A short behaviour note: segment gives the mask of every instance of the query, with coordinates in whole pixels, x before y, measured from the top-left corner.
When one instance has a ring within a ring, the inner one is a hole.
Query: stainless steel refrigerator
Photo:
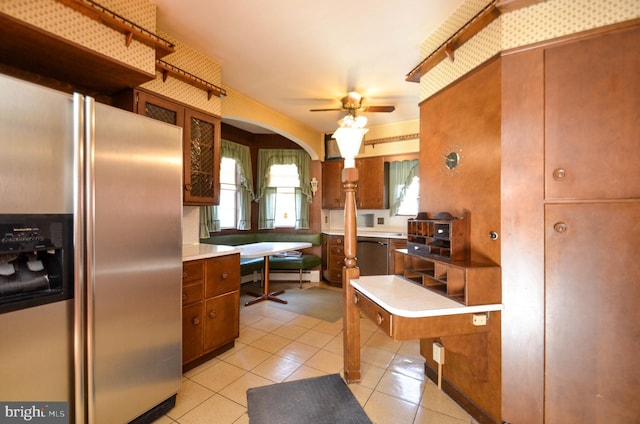
[[[108,106],[78,94],[73,96],[0,75],[0,224],[4,233],[0,245],[0,402],[69,402],[69,422],[110,424],[129,422],[152,410],[170,407],[181,385],[181,363],[182,129]]]

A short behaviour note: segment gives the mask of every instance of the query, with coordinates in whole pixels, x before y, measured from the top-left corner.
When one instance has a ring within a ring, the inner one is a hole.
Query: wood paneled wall
[[[471,260],[500,264],[500,241],[492,240],[489,234],[494,231],[500,234],[500,154],[501,132],[501,58],[495,58],[457,82],[421,104],[420,120],[421,125],[420,168],[421,189],[420,210],[434,214],[445,211],[460,217],[465,210],[470,212],[470,234]],[[481,336],[454,336],[440,339],[448,353],[443,373],[444,379],[455,388],[450,394],[470,411],[481,422],[499,422],[501,403],[501,360],[500,313],[493,313],[490,318],[490,332]],[[453,174],[444,169],[444,158],[452,147],[462,149],[462,161]],[[438,369],[431,356],[432,339],[424,339],[421,343],[421,351],[429,367]],[[462,393],[466,399],[460,397],[456,390]]]

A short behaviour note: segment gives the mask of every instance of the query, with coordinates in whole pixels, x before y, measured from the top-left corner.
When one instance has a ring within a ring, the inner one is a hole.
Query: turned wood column
[[[360,275],[357,265],[356,252],[357,235],[356,230],[357,226],[355,192],[357,186],[358,176],[358,168],[344,168],[342,175],[343,186],[345,193],[345,208],[344,212],[345,232],[344,236],[345,262],[342,272],[343,302],[343,334],[344,356],[344,372],[345,380],[349,383],[361,381],[360,356],[360,317],[359,310],[354,303],[355,291],[349,282],[353,279],[358,279]]]

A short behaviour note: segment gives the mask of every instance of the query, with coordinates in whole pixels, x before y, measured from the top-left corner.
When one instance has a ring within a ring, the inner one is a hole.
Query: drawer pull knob
[[[195,327],[195,325],[199,325],[200,323],[200,322],[199,318],[195,317],[194,317],[192,321],[192,323]]]
[[[187,298],[187,294],[185,293],[183,293],[182,298],[182,300],[186,300]]]
[[[215,318],[216,316],[216,315],[215,311],[210,311],[209,313],[209,317],[211,318]]]
[[[566,170],[563,168],[558,168],[553,171],[553,178],[558,181],[561,181],[565,179],[567,175]]]
[[[222,279],[226,279],[228,278],[228,274],[226,273],[222,273],[221,276]]]
[[[562,222],[558,222],[553,227],[555,231],[559,233],[563,233],[567,231],[568,230],[568,226],[566,223]]]
[[[360,301],[359,300],[358,295],[354,295],[353,303],[356,304]]]
[[[182,275],[183,278],[186,278],[188,274],[185,272],[183,272]]]
[[[376,315],[376,321],[378,325],[381,325],[383,323],[384,319],[378,312]]]

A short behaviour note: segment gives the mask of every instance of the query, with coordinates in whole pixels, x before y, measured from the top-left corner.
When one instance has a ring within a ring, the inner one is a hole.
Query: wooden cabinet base
[[[183,364],[182,369],[183,373],[192,369],[206,362],[227,351],[231,349],[235,346],[235,341],[232,341],[214,350],[191,361]]]
[[[189,369],[200,364],[233,347],[234,341],[239,335],[239,305],[240,265],[239,254],[229,255],[184,262],[183,267],[183,281],[182,300],[183,304],[182,329],[182,353],[183,369]]]

